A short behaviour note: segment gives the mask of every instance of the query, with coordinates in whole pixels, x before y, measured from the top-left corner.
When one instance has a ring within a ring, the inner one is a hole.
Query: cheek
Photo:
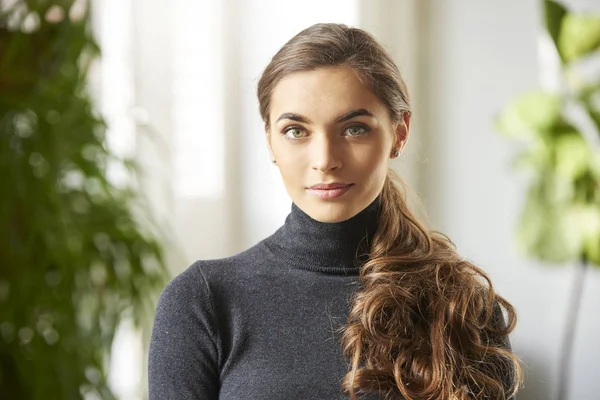
[[[279,169],[282,176],[286,184],[298,180],[300,175],[297,168],[295,168],[293,164],[285,163],[280,163],[279,165]]]
[[[379,176],[386,175],[389,164],[389,154],[382,146],[370,149],[365,149],[355,156],[356,164],[355,162],[356,171],[364,175],[368,175],[373,179],[378,179]]]
[[[283,176],[289,176],[298,175],[301,170],[305,168],[308,162],[307,154],[307,149],[303,146],[299,146],[296,144],[288,143],[288,139],[281,137],[273,137],[270,142],[271,150],[279,168]]]
[[[293,154],[285,154],[285,152],[279,152],[274,155],[277,161],[277,166],[281,175],[284,184],[288,190],[293,190],[302,187],[305,183],[303,180],[303,172],[306,168],[303,164],[302,159]]]
[[[371,186],[375,189],[380,189],[382,186],[388,173],[388,163],[384,160],[380,160],[378,164],[374,166],[370,171],[369,181]]]

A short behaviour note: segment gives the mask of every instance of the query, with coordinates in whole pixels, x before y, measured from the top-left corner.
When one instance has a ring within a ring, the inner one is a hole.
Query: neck
[[[355,216],[345,221],[336,223],[327,223],[316,221],[294,204],[284,224],[272,237],[270,243],[271,250],[286,263],[293,267],[326,273],[339,274],[357,274],[361,265],[367,258],[373,237],[377,228],[380,201],[378,197],[375,201]]]

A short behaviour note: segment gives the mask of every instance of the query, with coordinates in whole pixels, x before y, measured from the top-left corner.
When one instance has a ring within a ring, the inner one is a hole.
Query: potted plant
[[[167,278],[160,233],[150,221],[142,200],[132,186],[116,185],[107,178],[107,166],[119,164],[130,166],[130,162],[116,157],[105,145],[106,125],[94,107],[86,86],[88,66],[100,51],[90,32],[88,6],[78,18],[73,17],[73,1],[17,0],[0,8],[0,325],[0,394],[7,399],[79,399],[87,395],[105,399],[115,398],[107,384],[107,363],[116,328],[124,317],[139,323],[152,319],[156,297]]]
[[[561,356],[558,396],[561,400],[566,398],[575,328],[586,270],[591,266],[600,266],[600,62],[600,13],[574,13],[558,2],[543,0],[545,30],[557,61],[556,86],[552,89],[536,90],[520,95],[506,106],[496,121],[498,130],[507,137],[520,141],[522,149],[513,162],[516,167],[528,172],[529,186],[517,233],[517,242],[526,255],[551,263],[576,262],[578,272],[572,293]]]

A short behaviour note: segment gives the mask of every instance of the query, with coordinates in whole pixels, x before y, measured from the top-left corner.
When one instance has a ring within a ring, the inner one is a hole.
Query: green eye
[[[359,136],[365,133],[366,133],[366,129],[364,127],[356,125],[357,126],[352,126],[346,129],[346,132],[348,136]]]
[[[299,139],[305,136],[305,132],[298,128],[292,127],[290,128],[289,128],[284,132],[287,137],[291,139]]]

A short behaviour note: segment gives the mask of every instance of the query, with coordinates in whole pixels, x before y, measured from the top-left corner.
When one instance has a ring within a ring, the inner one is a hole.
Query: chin
[[[361,209],[356,207],[356,204],[349,204],[346,202],[338,201],[334,202],[330,201],[311,201],[311,204],[304,211],[312,218],[320,222],[327,223],[333,223],[342,222],[351,218],[361,211]]]

